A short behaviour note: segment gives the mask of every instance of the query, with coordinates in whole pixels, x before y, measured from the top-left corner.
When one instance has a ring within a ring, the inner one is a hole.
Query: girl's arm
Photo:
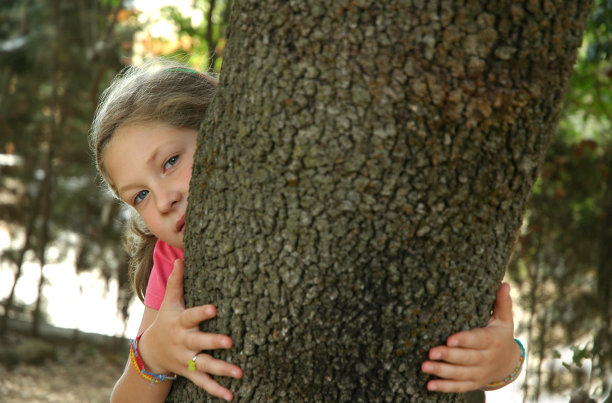
[[[158,402],[164,402],[169,392],[172,383],[169,381],[153,385],[140,376],[133,367],[129,359],[128,360],[123,373],[115,385],[111,397],[112,403],[148,401],[153,403]],[[138,334],[149,328],[157,315],[158,311],[148,307],[145,307]],[[138,348],[142,352],[142,343]]]
[[[422,367],[423,371],[441,378],[429,381],[426,388],[431,391],[460,393],[481,388],[490,383],[502,380],[511,375],[521,361],[521,349],[515,341],[513,336],[514,328],[509,284],[503,283],[497,293],[493,314],[486,327],[461,332],[451,335],[447,340],[446,346],[439,346],[432,348],[429,352],[429,361],[423,362]]]
[[[209,393],[227,400],[232,400],[233,396],[231,392],[217,383],[210,375],[228,376],[238,378],[242,376],[242,370],[235,365],[214,358],[199,351],[231,347],[233,341],[228,336],[201,332],[198,327],[199,322],[213,318],[217,313],[212,304],[185,309],[183,298],[183,283],[184,263],[178,259],[174,265],[174,269],[168,280],[166,293],[159,311],[146,306],[139,330],[140,338],[138,349],[147,371],[158,374],[174,373],[188,378]],[[122,375],[115,385],[110,402],[164,402],[171,388],[171,380],[153,385],[139,374],[129,360]],[[190,370],[188,363],[198,353],[195,372]]]

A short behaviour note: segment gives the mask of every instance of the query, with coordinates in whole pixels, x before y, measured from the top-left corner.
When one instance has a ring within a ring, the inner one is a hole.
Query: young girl
[[[145,308],[137,338],[131,342],[130,358],[113,391],[112,402],[163,402],[168,393],[173,379],[178,375],[186,377],[211,394],[232,401],[232,393],[214,381],[211,375],[240,378],[243,372],[236,365],[216,359],[200,351],[232,348],[232,339],[226,335],[202,333],[197,324],[216,316],[215,306],[207,305],[185,309],[183,298],[183,237],[190,177],[198,130],[217,87],[214,79],[175,62],[153,61],[139,67],[132,67],[118,76],[103,94],[92,126],[90,138],[97,166],[112,193],[132,208],[131,233],[127,240],[135,289]],[[508,285],[503,283],[498,292],[492,318],[486,327],[458,333],[449,337],[446,345],[432,348],[421,369],[440,378],[428,382],[428,390],[444,392],[463,392],[480,388],[497,388],[514,380],[520,371],[525,351],[513,338],[512,308]]]

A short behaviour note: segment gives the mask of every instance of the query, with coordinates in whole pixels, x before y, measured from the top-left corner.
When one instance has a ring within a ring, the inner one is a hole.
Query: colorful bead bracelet
[[[483,391],[491,391],[499,389],[509,384],[515,380],[520,374],[525,360],[525,349],[521,342],[517,339],[514,339],[520,348],[521,352],[519,360],[519,364],[516,366],[511,374],[502,380],[489,383],[480,389]]]
[[[167,380],[174,380],[177,378],[175,374],[157,374],[150,372],[145,369],[144,363],[139,353],[138,347],[138,343],[142,334],[134,339],[135,340],[130,339],[130,361],[135,370],[145,379],[153,384],[161,383]]]

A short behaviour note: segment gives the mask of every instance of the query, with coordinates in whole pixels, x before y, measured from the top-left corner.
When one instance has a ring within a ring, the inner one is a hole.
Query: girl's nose
[[[176,205],[182,200],[182,196],[181,192],[177,191],[170,190],[164,189],[160,189],[162,190],[157,193],[156,202],[159,211],[163,213],[169,212]]]

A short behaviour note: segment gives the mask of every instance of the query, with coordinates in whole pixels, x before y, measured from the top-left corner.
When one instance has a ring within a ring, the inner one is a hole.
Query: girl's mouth
[[[185,215],[183,214],[176,223],[176,228],[177,232],[181,232],[184,230],[185,222]]]

